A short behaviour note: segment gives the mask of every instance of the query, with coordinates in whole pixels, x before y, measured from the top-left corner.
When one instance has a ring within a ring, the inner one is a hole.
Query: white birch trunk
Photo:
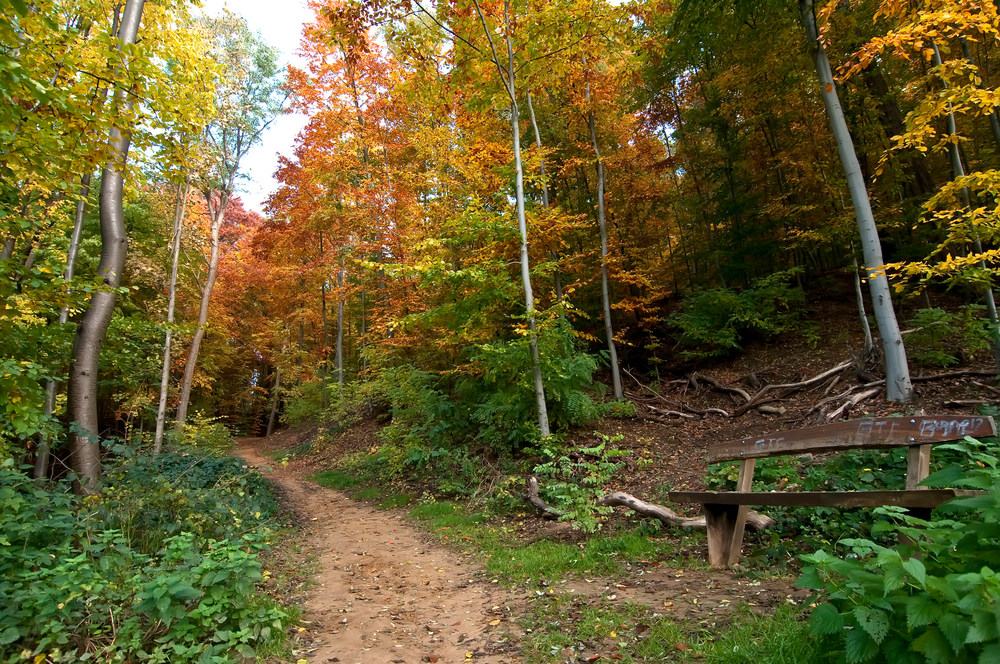
[[[182,184],[178,184],[177,198],[175,202],[175,213],[171,248],[172,254],[171,273],[169,285],[168,305],[159,397],[154,439],[153,454],[159,454],[162,448],[163,437],[166,417],[166,409],[169,387],[170,368],[172,337],[172,327],[174,319],[181,238],[183,222],[186,212],[186,207],[190,191],[190,176]]]
[[[520,250],[521,273],[529,331],[529,341],[537,415],[539,423],[540,435],[544,438],[550,436],[550,431],[541,370],[535,315],[534,300],[530,277],[530,266],[528,250],[524,199],[523,168],[520,144],[519,113],[516,97],[515,72],[513,47],[510,35],[510,0],[504,0],[505,39],[507,51],[507,66],[506,73],[497,53],[488,27],[477,0],[473,0],[486,37],[490,44],[493,61],[507,90],[510,100],[513,150],[516,173],[515,186],[516,208],[521,243]]]
[[[619,401],[624,399],[613,329],[613,324],[611,314],[609,284],[607,264],[608,258],[608,245],[605,208],[605,177],[602,157],[597,140],[594,115],[592,108],[588,113],[588,125],[595,154],[598,180],[598,218],[601,246],[601,283],[602,301],[605,323],[605,328],[613,386],[614,398]],[[585,96],[588,106],[590,102],[590,86],[588,81],[585,88]]]
[[[904,345],[893,308],[887,276],[885,272],[880,240],[856,153],[838,97],[830,64],[819,37],[811,0],[798,0],[808,39],[808,43],[821,86],[821,93],[850,191],[862,245],[863,255],[876,322],[881,338],[885,361],[887,398],[894,402],[908,402],[912,397],[912,388]]]
[[[199,307],[198,326],[191,343],[182,382],[175,426],[178,432],[183,431],[186,421],[194,375],[201,344],[205,336],[211,296],[217,276],[219,255],[219,235],[225,212],[228,206],[233,177],[231,176],[227,186],[220,190],[220,198],[216,207],[212,199],[212,191],[206,192],[207,207],[212,215],[211,236],[211,246],[208,272]]]

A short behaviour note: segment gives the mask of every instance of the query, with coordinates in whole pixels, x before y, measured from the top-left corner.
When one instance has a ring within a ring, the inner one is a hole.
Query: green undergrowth
[[[73,494],[70,480],[40,484],[9,464],[0,469],[0,593],[5,608],[0,613],[0,662],[225,662],[262,661],[285,652],[286,631],[297,615],[261,590],[267,576],[259,556],[270,546],[278,520],[278,500],[273,485],[240,460],[208,454],[168,453],[156,457],[134,456],[107,470],[101,492],[82,498]]]
[[[681,664],[691,662],[714,664],[807,664],[821,660],[820,644],[809,635],[801,609],[791,606],[781,607],[772,615],[762,617],[743,605],[718,621],[684,622],[639,603],[579,597],[552,589],[533,598],[520,622],[525,632],[522,643],[526,662],[557,662],[616,661],[626,664],[647,663]]]

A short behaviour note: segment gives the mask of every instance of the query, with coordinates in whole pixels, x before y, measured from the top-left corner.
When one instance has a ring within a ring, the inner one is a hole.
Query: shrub
[[[73,495],[68,481],[46,485],[31,480],[8,464],[0,468],[0,597],[4,597],[4,611],[0,612],[0,662],[42,661],[239,662],[263,646],[273,650],[291,619],[288,613],[255,589],[262,572],[256,555],[268,541],[267,517],[275,513],[274,495],[268,484],[236,460],[169,453],[153,459],[137,458],[108,473],[109,484],[104,493],[80,499]]]
[[[103,524],[121,531],[129,538],[130,545],[142,551],[152,553],[162,549],[167,538],[187,531],[204,540],[223,540],[238,536],[248,528],[274,517],[279,510],[275,486],[240,459],[201,454],[181,453],[166,453],[151,457],[138,457],[109,472],[106,477],[106,486],[95,506]]]
[[[534,467],[534,474],[547,479],[541,491],[555,509],[563,513],[559,520],[572,522],[573,528],[589,533],[595,532],[601,528],[601,517],[612,512],[613,508],[598,506],[597,502],[605,493],[604,488],[624,464],[613,459],[627,455],[628,451],[615,449],[609,445],[620,441],[622,436],[609,437],[599,433],[601,441],[598,445],[588,448],[579,448],[573,454],[560,454],[544,446],[542,452],[551,459]]]
[[[795,269],[776,273],[756,282],[752,287],[739,292],[729,289],[715,289],[698,292],[687,298],[682,304],[679,311],[670,316],[667,322],[678,330],[677,338],[682,357],[691,360],[727,356],[740,349],[746,338],[753,336],[775,336],[800,329],[799,318],[805,305],[804,293],[789,283],[796,273]]]
[[[970,358],[978,354],[989,350],[991,346],[990,322],[985,315],[985,305],[971,304],[962,307],[953,313],[939,308],[927,308],[918,310],[908,323],[914,330],[907,335],[906,341],[909,356],[920,365],[945,367],[966,362]]]
[[[462,402],[469,405],[473,422],[477,424],[475,437],[499,451],[515,450],[537,440],[537,410],[529,343],[526,337],[514,341],[480,345],[472,354],[472,373],[460,381],[456,390]],[[603,388],[592,379],[597,367],[597,357],[579,352],[571,328],[563,320],[555,320],[539,332],[539,351],[550,426],[554,432],[592,421],[606,412],[606,407],[594,400],[591,395]]]
[[[930,522],[907,515],[902,508],[879,508],[878,512],[892,519],[875,525],[876,531],[890,532],[910,542],[889,548],[863,538],[844,539],[840,544],[848,555],[839,559],[822,550],[801,558],[808,564],[797,584],[823,592],[827,600],[814,610],[810,622],[813,633],[829,638],[838,660],[851,663],[870,662],[959,664],[974,661],[982,663],[1000,661],[1000,632],[997,609],[1000,604],[1000,470],[997,450],[967,437],[964,442],[937,447],[950,449],[965,457],[964,463],[953,464],[931,475],[923,484],[932,487],[958,487],[986,491],[982,495],[955,499],[939,507]]]
[[[230,452],[235,445],[235,441],[230,432],[218,417],[209,417],[200,412],[196,412],[185,425],[181,435],[173,439],[175,446],[209,454],[224,455]]]

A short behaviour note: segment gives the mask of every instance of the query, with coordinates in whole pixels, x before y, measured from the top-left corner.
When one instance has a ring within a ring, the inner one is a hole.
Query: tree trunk
[[[814,14],[812,0],[799,0],[799,5],[815,67],[822,87],[822,96],[851,195],[862,245],[865,267],[869,277],[869,285],[873,308],[885,358],[887,399],[894,402],[908,402],[912,397],[912,390],[904,345],[893,308],[887,276],[884,271],[880,239],[856,153],[837,94],[830,64],[820,40]]]
[[[604,198],[605,190],[605,177],[603,163],[597,139],[594,115],[592,108],[588,114],[588,122],[592,143],[595,152],[598,182],[598,218],[601,246],[601,281],[602,303],[604,313],[606,337],[609,354],[609,361],[612,374],[613,390],[615,400],[620,401],[624,399],[612,323],[607,263],[608,259],[608,245]],[[590,102],[590,86],[588,81],[585,88],[585,96],[588,106]]]
[[[219,240],[220,230],[229,201],[232,177],[227,186],[220,190],[218,205],[214,205],[211,191],[205,193],[208,209],[212,214],[211,237],[211,246],[208,273],[202,295],[199,310],[198,326],[191,343],[183,377],[176,419],[175,428],[179,433],[185,426],[196,364],[201,344],[206,332],[210,300],[217,275],[219,255]]]
[[[991,284],[987,281],[983,294],[992,331],[992,348],[995,365],[1000,369],[1000,321],[993,291]],[[949,142],[949,154],[953,180],[964,177],[965,173],[957,140],[957,126],[952,108],[949,102],[949,112],[947,118],[947,128],[949,135],[955,139]],[[973,249],[981,256],[984,252],[977,228],[972,228]],[[968,188],[963,187],[961,191],[961,202],[967,212],[971,210],[971,197]],[[937,43],[932,42],[934,64],[940,68],[943,64]],[[990,273],[985,260],[980,260],[980,266],[985,274]]]
[[[166,409],[169,387],[170,366],[172,338],[172,327],[174,318],[181,238],[183,222],[186,212],[186,206],[190,192],[190,177],[186,177],[184,184],[178,183],[172,241],[172,264],[170,277],[165,339],[156,425],[154,438],[153,455],[159,454],[162,448],[163,437],[166,417]]]
[[[270,437],[272,434],[276,423],[276,419],[279,402],[279,396],[278,392],[280,385],[280,367],[276,366],[275,369],[275,377],[272,389],[272,402],[265,437]]]
[[[338,394],[342,398],[344,380],[343,359],[343,345],[344,327],[343,323],[345,302],[346,298],[344,292],[346,277],[345,271],[342,267],[338,270],[337,277],[338,290],[339,296],[337,314],[337,333],[335,351],[335,368],[337,376]]]
[[[864,355],[867,356],[871,353],[874,345],[870,325],[868,321],[866,311],[862,289],[858,262],[852,245],[852,261],[854,280],[855,293],[859,316],[864,334]]]
[[[539,167],[541,182],[541,191],[543,208],[548,209],[550,205],[550,201],[548,187],[546,181],[545,159],[542,153],[542,144],[530,93],[527,93],[527,101],[530,119],[535,134],[537,151],[539,151]],[[556,298],[556,302],[561,305],[563,300],[563,295],[561,278],[561,274],[557,266],[553,274],[554,287]],[[550,253],[553,261],[559,261],[559,252],[553,249]],[[565,318],[565,312],[560,312],[561,317]]]
[[[64,280],[69,283],[74,275],[75,261],[78,253],[85,215],[86,203],[90,190],[92,175],[88,173],[81,177],[80,197],[77,203],[74,220],[74,225],[71,235],[70,244],[67,251],[67,261],[64,273]],[[34,469],[34,478],[39,479],[47,478],[48,474],[51,449],[51,442],[44,436],[40,441]],[[49,380],[46,385],[45,414],[50,417],[54,413],[57,385],[54,380]],[[69,309],[65,306],[61,308],[58,321],[60,326],[65,325],[68,321]]]
[[[124,221],[122,197],[124,185],[123,172],[129,149],[130,135],[128,128],[111,128],[109,140],[111,159],[103,170],[100,197],[100,218],[102,245],[98,273],[107,288],[94,292],[77,332],[72,355],[69,388],[69,415],[78,427],[70,436],[71,464],[80,479],[79,489],[87,494],[96,491],[101,472],[97,399],[97,383],[100,352],[113,312],[116,296],[115,289],[119,286],[127,252],[127,235]],[[144,0],[127,0],[117,35],[119,49],[135,43],[144,6]],[[116,97],[118,107],[127,118],[135,102],[127,91],[119,91]]]
[[[323,408],[325,412],[329,405],[328,382],[328,345],[329,341],[326,296],[326,274],[324,269],[323,279],[321,283],[321,302],[322,324],[322,353],[321,366],[322,398]],[[320,261],[323,263],[324,252],[323,237],[322,230],[319,234]]]
[[[512,142],[516,174],[515,183],[516,207],[519,231],[521,240],[520,253],[521,274],[525,300],[525,307],[529,331],[529,341],[536,405],[540,434],[543,438],[548,437],[550,433],[538,345],[533,292],[531,286],[524,199],[523,170],[520,142],[519,111],[516,97],[514,52],[511,37],[510,10],[510,0],[504,0],[504,17],[505,39],[507,51],[507,66],[506,71],[501,63],[480,6],[478,0],[473,0],[486,37],[490,45],[493,61],[509,96],[511,107]]]

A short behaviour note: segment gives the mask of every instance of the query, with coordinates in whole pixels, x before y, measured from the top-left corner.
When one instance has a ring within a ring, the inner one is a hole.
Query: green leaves
[[[1000,491],[943,506],[957,518],[921,521],[894,509],[880,510],[895,520],[897,530],[913,542],[891,550],[864,539],[841,540],[849,555],[840,559],[822,551],[801,557],[806,565],[797,585],[822,590],[827,600],[814,610],[810,623],[813,633],[836,639],[841,632],[847,662],[883,661],[946,664],[993,661],[1000,651],[1000,581],[995,571],[1000,534],[993,526],[1000,518]],[[951,447],[966,459],[976,460],[974,465],[952,466],[928,478],[926,485],[938,485],[996,487],[1000,474],[996,467],[996,442],[989,447],[969,438]]]

